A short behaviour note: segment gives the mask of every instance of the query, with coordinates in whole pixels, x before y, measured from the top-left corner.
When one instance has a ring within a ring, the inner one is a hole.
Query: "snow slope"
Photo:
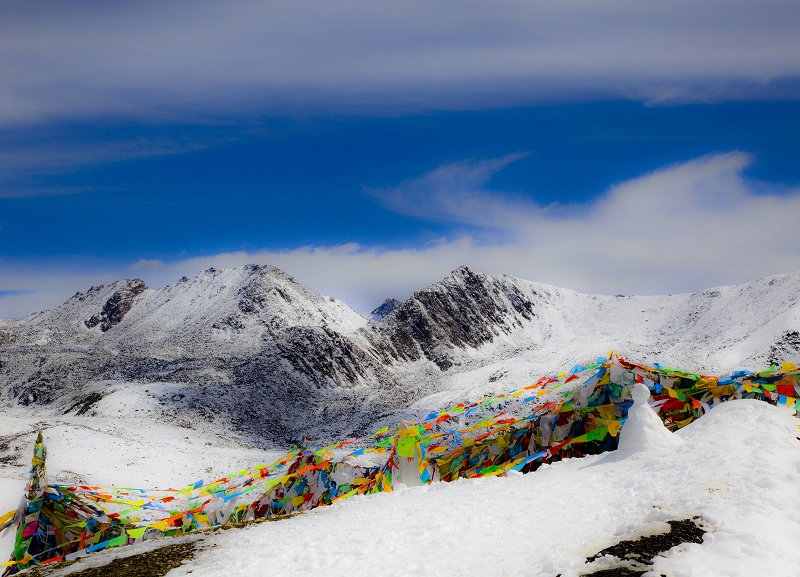
[[[585,558],[616,541],[647,529],[653,523],[700,516],[712,527],[703,544],[687,546],[656,562],[655,575],[798,575],[800,524],[792,504],[800,497],[800,450],[795,419],[779,409],[756,401],[737,401],[714,410],[711,414],[676,434],[685,441],[678,449],[646,452],[617,461],[601,456],[559,462],[526,476],[484,479],[416,488],[394,494],[366,497],[286,523],[265,524],[236,534],[226,533],[214,539],[218,547],[200,554],[196,562],[169,574],[173,577],[190,573],[195,577],[249,574],[267,567],[271,575],[478,575],[578,575]]]
[[[587,564],[585,559],[620,540],[664,531],[669,520],[699,517],[707,531],[702,544],[682,544],[656,558],[649,576],[750,577],[754,575],[797,576],[800,563],[800,523],[794,505],[800,496],[800,444],[796,420],[788,411],[761,402],[744,400],[727,402],[675,434],[683,441],[677,446],[662,446],[623,454],[611,453],[547,464],[534,473],[443,483],[346,500],[287,520],[207,535],[195,559],[168,573],[169,577],[243,576],[264,573],[276,576],[466,576],[528,576],[573,577],[620,564],[608,556]],[[120,554],[112,551],[95,555],[92,564]],[[54,574],[61,575],[83,568],[84,561]],[[135,545],[125,555],[138,553]]]
[[[33,314],[19,321],[14,328],[19,343],[72,346],[77,343],[98,344],[109,350],[142,349],[164,358],[215,356],[222,354],[251,354],[261,350],[266,342],[273,341],[294,326],[316,326],[347,333],[367,324],[367,320],[340,301],[321,295],[272,266],[248,265],[233,269],[208,269],[191,279],[184,277],[175,284],[156,290],[149,289],[139,280],[120,281],[108,286],[93,287],[86,293],[78,293],[57,309]],[[130,301],[130,307],[122,313],[117,321],[105,327],[100,323],[92,325],[92,317],[102,319],[109,302],[117,294]]]

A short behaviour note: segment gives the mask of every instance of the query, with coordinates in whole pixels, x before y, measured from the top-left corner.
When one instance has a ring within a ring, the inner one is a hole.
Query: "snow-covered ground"
[[[271,463],[283,456],[283,452],[264,451],[246,446],[234,436],[222,437],[219,427],[204,429],[197,423],[188,429],[185,422],[164,416],[160,417],[147,405],[154,399],[137,386],[115,385],[117,391],[96,403],[93,416],[64,415],[42,408],[35,413],[24,407],[3,408],[0,414],[0,440],[8,445],[7,451],[19,457],[0,464],[0,516],[17,507],[28,479],[30,461],[37,432],[42,429],[48,451],[47,467],[49,483],[162,489],[184,487],[200,479],[214,480],[246,468],[251,469],[258,464]],[[0,559],[4,562],[11,556],[13,533],[0,537]],[[150,393],[160,393],[154,388],[149,388]],[[169,387],[161,384],[152,387]]]
[[[540,468],[536,473],[444,483],[351,499],[276,523],[265,523],[209,535],[194,559],[169,573],[169,577],[241,576],[254,574],[358,577],[362,575],[413,576],[459,575],[472,576],[577,576],[609,565],[609,557],[585,565],[586,558],[623,539],[665,530],[667,520],[700,517],[708,532],[703,543],[678,546],[656,559],[649,576],[796,576],[800,571],[800,518],[795,510],[800,494],[800,422],[786,410],[757,401],[740,400],[724,404],[675,434],[682,442],[676,446],[666,443],[645,450],[620,452],[563,461]],[[136,546],[98,554],[53,575],[63,575],[111,556],[134,554],[142,550]]]

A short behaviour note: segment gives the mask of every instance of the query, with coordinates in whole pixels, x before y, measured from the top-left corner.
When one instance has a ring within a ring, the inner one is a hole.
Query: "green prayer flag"
[[[595,440],[599,441],[603,439],[607,436],[608,432],[608,427],[601,427],[589,432],[587,436],[589,440]]]
[[[412,458],[414,455],[414,450],[416,446],[416,438],[412,437],[402,437],[398,440],[397,447],[397,456]]]

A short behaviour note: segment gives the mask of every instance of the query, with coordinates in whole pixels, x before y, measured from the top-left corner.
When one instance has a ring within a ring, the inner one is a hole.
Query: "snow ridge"
[[[373,323],[340,301],[317,293],[273,266],[248,265],[237,269],[210,269],[159,290],[148,289],[140,280],[125,280],[77,294],[59,307],[18,320],[0,320],[0,403],[7,405],[53,405],[67,411],[86,406],[90,394],[102,396],[107,382],[165,383],[158,410],[191,423],[201,421],[231,428],[261,445],[306,437],[325,439],[354,435],[379,423],[415,417],[450,403],[469,400],[576,363],[587,363],[610,350],[645,360],[654,360],[712,374],[788,361],[800,363],[800,273],[774,276],[741,285],[671,296],[622,296],[590,295],[504,275],[486,275],[461,267],[438,283],[421,290]]]

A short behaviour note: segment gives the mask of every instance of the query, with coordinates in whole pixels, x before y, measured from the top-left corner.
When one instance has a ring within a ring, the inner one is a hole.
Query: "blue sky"
[[[0,15],[0,241],[0,317],[17,317],[55,305],[88,286],[136,276],[157,288],[205,268],[273,263],[312,287],[366,312],[388,296],[404,298],[462,264],[490,273],[504,273],[584,291],[617,294],[683,292],[800,270],[800,163],[800,41],[796,32],[800,9],[793,2],[559,2],[405,2],[214,3],[200,2],[8,2]]]

